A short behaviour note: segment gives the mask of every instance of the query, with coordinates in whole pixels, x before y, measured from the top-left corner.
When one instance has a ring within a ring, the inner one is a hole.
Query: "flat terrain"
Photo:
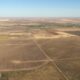
[[[75,33],[73,35],[72,31],[66,32],[65,30],[63,31],[55,29],[45,29],[47,28],[41,29],[37,28],[23,27],[15,26],[17,27],[1,27],[0,30],[1,30],[0,33],[0,72],[2,73],[1,78],[1,80],[80,80],[80,36]]]

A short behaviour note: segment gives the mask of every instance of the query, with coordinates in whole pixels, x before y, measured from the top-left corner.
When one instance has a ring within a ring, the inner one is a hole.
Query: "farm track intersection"
[[[79,68],[80,57],[79,53],[80,45],[78,44],[80,41],[80,37],[72,34],[67,33],[64,31],[59,31],[58,33],[59,35],[52,34],[48,31],[44,30],[32,30],[29,29],[28,31],[28,35],[23,36],[24,34],[23,35],[19,34],[15,35],[15,31],[13,35],[4,34],[2,35],[2,32],[0,35],[2,39],[2,36],[6,35],[8,38],[3,38],[3,42],[1,39],[0,41],[0,70],[1,72],[21,71],[33,71],[36,76],[36,72],[34,72],[40,70],[38,69],[43,69],[43,71],[45,71],[44,68],[48,69],[46,71],[49,69],[49,74],[48,72],[45,76],[49,75],[53,80],[55,79],[55,80],[59,79],[63,80],[76,80],[75,76],[73,76],[75,73],[74,71],[72,74],[70,70],[69,69],[69,65],[71,69],[71,71],[73,67],[71,65],[76,65],[74,66],[74,70],[76,70],[78,66]],[[71,55],[73,55],[69,52],[72,50],[74,51],[73,56],[72,58]],[[71,73],[72,75],[68,74],[70,75],[67,74],[66,68],[68,71],[68,73]],[[78,71],[78,73],[76,72],[76,75],[80,74]],[[40,74],[40,76],[42,76],[45,74]],[[23,32],[22,31],[18,33],[25,33]],[[78,64],[75,64],[75,62],[78,62]],[[55,37],[55,36],[60,36],[56,38]],[[51,72],[51,68],[52,70],[54,72]],[[50,44],[51,44],[52,42],[52,45],[47,45]],[[70,47],[67,46],[70,44]],[[79,80],[78,77],[76,78]],[[33,31],[34,31],[36,32],[34,33]],[[70,62],[72,64],[70,65]],[[67,67],[64,66],[67,65]],[[30,74],[33,75],[33,73]],[[66,49],[63,48],[65,47]],[[64,63],[66,62],[67,64]],[[58,45],[59,43],[59,47]],[[55,75],[56,73],[56,77]],[[51,76],[52,74],[53,76]],[[52,77],[54,76],[54,78]],[[74,77],[74,79],[72,78]],[[46,79],[45,77],[44,79]],[[27,32],[26,33],[27,35]],[[12,37],[14,38],[11,38]],[[28,38],[25,38],[26,37]],[[73,42],[74,41],[76,42]],[[53,45],[55,46],[52,46]],[[57,50],[59,51],[56,51]],[[76,52],[78,53],[75,53]],[[47,67],[48,66],[50,67]]]

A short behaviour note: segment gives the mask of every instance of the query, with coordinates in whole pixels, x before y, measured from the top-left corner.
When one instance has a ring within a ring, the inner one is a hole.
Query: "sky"
[[[80,17],[80,0],[0,0],[0,17]]]

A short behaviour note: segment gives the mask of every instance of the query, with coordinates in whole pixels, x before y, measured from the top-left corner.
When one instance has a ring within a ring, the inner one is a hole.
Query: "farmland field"
[[[41,22],[38,26],[38,23],[36,26],[31,24],[25,25],[21,25],[23,23],[20,23],[20,25],[17,25],[18,24],[16,21],[16,24],[8,23],[7,23],[5,27],[5,25],[1,25],[0,28],[0,74],[0,80],[80,80],[80,43],[80,31],[79,27],[78,30],[74,28],[59,28],[45,27],[46,23],[43,27],[43,25]],[[48,27],[50,25],[49,23]],[[56,24],[57,26],[57,23]],[[60,25],[61,27],[61,24]]]

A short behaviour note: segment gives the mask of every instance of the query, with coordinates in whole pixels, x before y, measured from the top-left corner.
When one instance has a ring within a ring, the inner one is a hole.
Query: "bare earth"
[[[23,27],[16,26],[15,28],[11,27],[5,27],[0,29],[1,30],[0,35],[0,71],[2,74],[2,80],[80,80],[80,32],[79,28],[77,32],[77,30],[59,29],[39,29],[32,29],[28,27],[27,28]],[[7,78],[9,79],[6,79]]]

